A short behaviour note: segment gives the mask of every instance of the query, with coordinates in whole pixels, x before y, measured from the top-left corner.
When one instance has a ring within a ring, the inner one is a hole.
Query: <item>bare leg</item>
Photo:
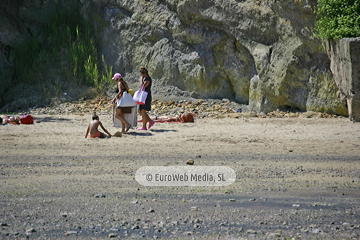
[[[130,124],[124,119],[124,115],[122,113],[120,109],[116,109],[115,117],[121,121],[122,125],[122,133],[126,133],[128,130],[130,126]],[[126,125],[126,129],[125,131],[125,127]]]
[[[146,123],[151,121],[151,120],[147,113],[145,109],[143,109],[139,111],[139,113],[142,117],[142,120],[143,128],[147,128],[146,125]]]

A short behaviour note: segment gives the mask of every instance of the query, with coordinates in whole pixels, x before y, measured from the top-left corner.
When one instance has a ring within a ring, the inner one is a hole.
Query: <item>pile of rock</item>
[[[99,114],[108,114],[112,113],[112,106],[110,103],[111,100],[104,98],[105,99],[88,100],[72,102],[59,103],[59,104],[53,106],[49,106],[41,108],[34,108],[30,109],[30,113],[35,115],[36,114],[52,114],[56,115],[61,114],[90,114],[94,112],[95,111]]]
[[[150,111],[150,115],[168,115],[175,116],[185,112],[192,112],[196,114],[198,118],[210,117],[214,117],[221,115],[238,111],[246,111],[246,106],[233,102],[227,99],[219,100],[195,100],[191,101],[187,100],[173,101],[161,101],[156,99],[152,101],[152,110]],[[43,108],[36,108],[30,109],[30,113],[35,115],[36,114],[90,114],[95,111],[99,114],[112,114],[113,110],[113,107],[110,103],[111,99],[102,99],[90,100],[68,103],[61,103],[56,106],[50,106]]]
[[[156,99],[152,101],[152,109],[149,114],[151,117],[155,115],[160,116],[164,115],[169,116],[175,116],[185,112],[191,112],[196,114],[197,118],[215,117],[219,118],[226,117],[234,118],[245,117],[274,118],[329,118],[338,117],[338,116],[325,113],[313,112],[294,112],[277,110],[266,114],[264,113],[258,113],[249,111],[248,106],[239,104],[235,102],[225,99],[220,100],[212,99],[181,100],[177,101],[161,101]],[[41,108],[36,108],[30,109],[30,114],[36,115],[37,114],[52,114],[56,115],[61,114],[92,114],[94,111],[100,115],[113,114],[113,105],[109,102],[112,100],[105,98],[102,99],[97,99],[74,102],[59,103],[58,105]]]
[[[176,101],[167,101],[165,102],[157,100],[153,100],[153,106],[152,114],[159,115],[170,115],[174,116],[186,112],[191,112],[196,114],[198,118],[210,117],[214,117],[225,114],[234,113],[237,111],[244,111],[247,106],[242,106],[238,104],[227,99],[219,100],[204,100],[201,99],[193,101],[184,100]]]
[[[301,112],[297,111],[298,112],[284,111],[280,111],[278,108],[277,110],[266,114],[266,117],[272,118],[270,117],[281,118],[333,118],[342,117],[337,115],[332,114],[317,112],[309,111],[305,112]],[[263,116],[258,116],[261,117]]]

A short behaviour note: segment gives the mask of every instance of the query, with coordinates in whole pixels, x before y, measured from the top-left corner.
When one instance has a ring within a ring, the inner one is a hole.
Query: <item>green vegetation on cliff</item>
[[[59,87],[59,79],[75,83],[79,85],[95,86],[99,93],[104,90],[106,83],[111,80],[112,68],[106,64],[103,57],[99,57],[97,51],[97,47],[93,37],[91,25],[80,13],[80,6],[78,2],[74,1],[62,0],[53,6],[53,10],[49,12],[48,16],[43,19],[40,25],[33,34],[25,39],[18,42],[14,56],[15,63],[15,74],[16,84],[23,83],[36,84],[47,79],[49,70],[56,68],[55,72],[60,73],[57,78],[53,79],[54,93],[56,94]]]
[[[360,36],[360,0],[318,0],[317,8],[315,12],[317,17],[315,28],[318,36],[324,39],[338,39],[346,37],[356,37]]]

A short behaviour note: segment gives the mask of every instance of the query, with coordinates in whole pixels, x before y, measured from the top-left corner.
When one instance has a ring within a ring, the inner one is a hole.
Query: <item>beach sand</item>
[[[36,115],[34,119],[41,122],[32,125],[0,126],[0,131],[1,237],[10,239],[28,237],[35,239],[55,239],[73,237],[78,239],[105,238],[221,239],[274,239],[278,238],[323,239],[360,239],[360,124],[351,122],[346,118],[209,118],[197,119],[195,123],[157,123],[148,131],[130,130],[128,134],[107,139],[84,139],[85,133],[92,115]],[[135,181],[135,173],[141,166],[186,166],[187,159],[193,159],[196,166],[229,166],[236,172],[236,181],[232,185],[219,187],[145,187]],[[100,114],[100,120],[111,134],[122,130],[112,127],[112,116]]]

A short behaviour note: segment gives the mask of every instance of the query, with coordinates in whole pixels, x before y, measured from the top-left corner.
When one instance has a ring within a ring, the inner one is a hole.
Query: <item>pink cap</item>
[[[112,79],[118,79],[122,78],[122,75],[119,73],[115,73]]]

